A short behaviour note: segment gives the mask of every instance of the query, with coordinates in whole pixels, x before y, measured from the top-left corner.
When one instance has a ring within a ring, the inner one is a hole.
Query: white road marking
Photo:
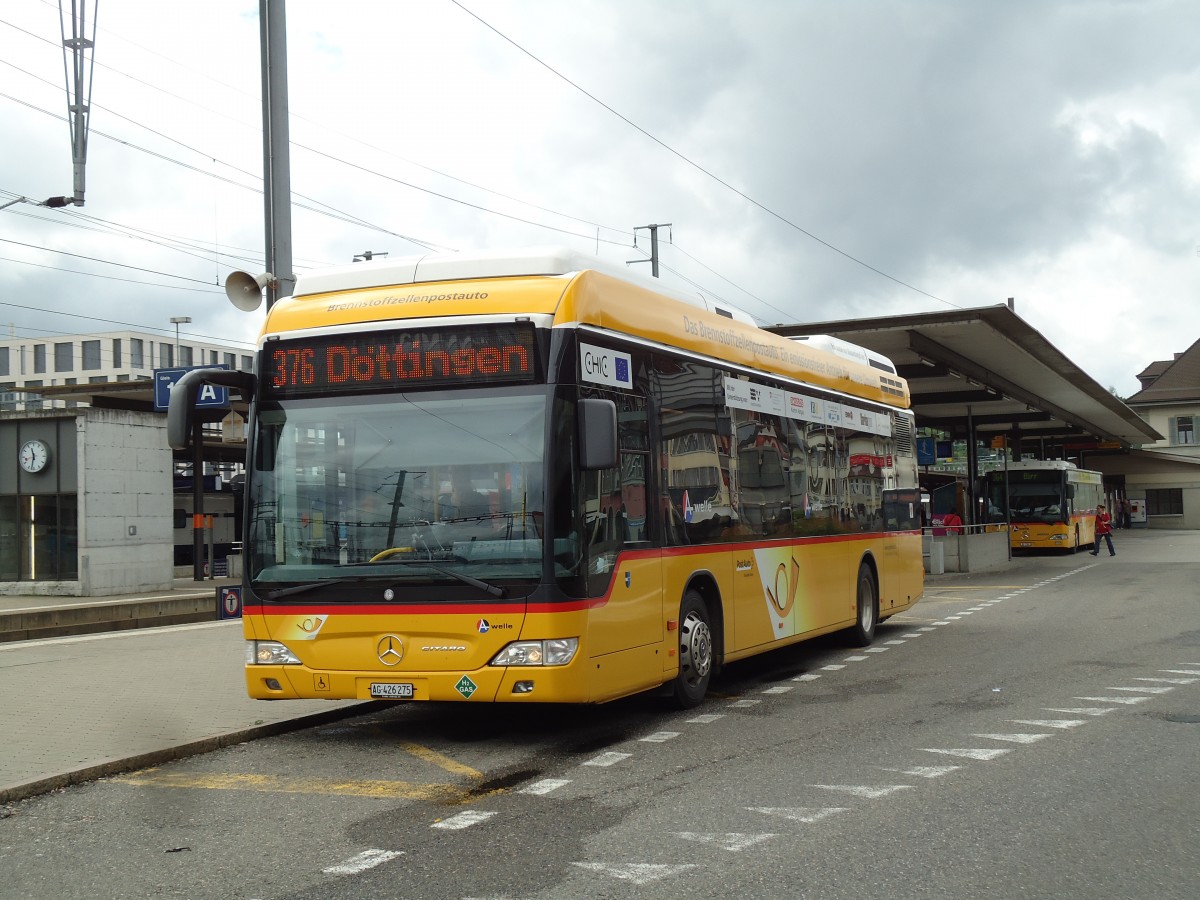
[[[1113,712],[1116,707],[1107,707],[1103,708],[1097,707],[1083,707],[1081,708],[1042,708],[1046,711],[1050,711],[1078,715],[1101,716]]]
[[[1074,697],[1073,699],[1096,702],[1106,702],[1130,705],[1148,701],[1150,697],[1105,697],[1083,696],[1081,697]]]
[[[837,671],[846,668],[846,666],[842,664],[831,664],[820,667],[825,671]]]
[[[762,808],[748,807],[747,810],[764,814],[807,823],[814,823],[838,813],[850,811],[850,808],[772,808],[768,807]]]
[[[901,634],[901,637],[907,639],[920,638],[918,637],[924,636],[918,632],[910,632]]]
[[[602,767],[608,767],[631,757],[633,754],[613,751],[609,751],[581,764],[585,766]]]
[[[970,736],[1009,742],[1027,744],[1031,744],[1046,738],[1054,736],[1049,733],[1011,733],[1009,734],[973,734]]]
[[[921,748],[926,752],[936,753],[945,755],[961,757],[984,761],[989,761],[1011,752],[1011,749],[959,748],[948,749],[930,748]]]
[[[697,724],[708,724],[717,721],[725,716],[722,714],[702,714],[686,720],[688,723]]]
[[[572,865],[615,878],[628,881],[640,886],[652,883],[663,878],[674,876],[696,867],[692,864],[669,865],[637,863],[602,863],[574,862]]]
[[[1107,689],[1123,691],[1135,693],[1163,694],[1173,690],[1173,687],[1130,687],[1108,686]]]
[[[820,674],[804,673],[791,679],[792,681],[799,682],[803,682],[812,681],[820,678]]]
[[[940,620],[933,623],[936,626],[942,626],[951,624],[950,620]]]
[[[1007,720],[1017,724],[1021,724],[1059,729],[1067,729],[1077,727],[1086,723],[1086,720],[1070,719],[1058,719],[1054,720]]]
[[[846,793],[865,799],[877,799],[900,791],[912,789],[912,785],[893,785],[878,787],[855,785],[833,785],[811,784],[810,787]]]
[[[1181,670],[1177,669],[1173,669],[1169,670],[1160,670],[1160,671],[1171,674],[1194,675],[1200,676],[1200,670],[1186,669]]]
[[[518,793],[538,795],[546,795],[570,783],[570,779],[543,779],[519,789]]]
[[[665,731],[653,733],[639,739],[640,742],[662,743],[677,737],[681,734],[679,732]]]
[[[862,655],[854,655],[843,658],[845,662],[854,662],[867,660],[869,657]]]
[[[734,833],[708,833],[676,832],[675,835],[685,840],[714,844],[721,848],[731,852],[738,852],[769,840],[777,835],[773,833],[754,834]]]
[[[929,626],[924,626],[917,629],[921,632],[929,633],[930,632],[936,631],[936,628]]]
[[[1134,680],[1140,681],[1180,685],[1185,685],[1194,683],[1198,680],[1195,678],[1172,678],[1150,677],[1135,677]]]
[[[763,702],[759,699],[740,699],[729,704],[730,708],[746,708],[754,706]]]
[[[403,855],[403,851],[390,851],[378,849],[368,849],[338,864],[322,869],[322,873],[334,875],[353,875],[377,866],[393,858]]]
[[[897,639],[895,640],[890,640],[885,642],[885,644],[890,646],[901,645],[905,644],[908,641],[901,639]]]
[[[444,830],[461,830],[486,821],[496,815],[496,811],[477,811],[469,810],[454,815],[444,820],[434,823],[429,827]]]
[[[892,768],[884,768],[884,770],[918,777],[931,778],[939,777],[962,768],[963,767],[949,765],[947,766],[915,766],[904,769]]]
[[[784,694],[795,689],[789,685],[778,685],[767,689],[762,692],[764,694],[771,695]]]
[[[871,647],[864,650],[865,653],[878,653],[887,652],[889,648],[885,647]]]

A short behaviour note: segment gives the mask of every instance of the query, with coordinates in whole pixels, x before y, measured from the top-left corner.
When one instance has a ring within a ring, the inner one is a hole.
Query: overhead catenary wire
[[[895,283],[938,302],[957,308],[954,304],[892,275],[872,265],[815,234],[778,212],[765,205],[668,144],[581,86],[525,48],[457,0],[448,0],[453,4],[532,60],[683,162],[737,195],[758,209],[809,238],[851,261]]]
[[[596,239],[597,235],[585,234],[507,213],[441,193],[352,162],[341,157],[293,141],[293,146],[316,154],[335,162],[355,168],[373,176],[398,183],[411,189],[427,193],[440,199],[464,205],[488,214],[501,216],[530,226],[551,230],[568,236],[590,240]],[[619,229],[528,202],[440,171],[409,160],[404,160],[441,177],[448,178],[476,189],[484,191],[513,202],[520,203],[536,210],[620,234],[627,237],[632,233],[627,230]],[[307,209],[336,219],[391,235],[414,243],[427,249],[433,249],[436,245],[374,225],[358,217],[341,211],[321,201],[305,197],[310,201],[324,207],[326,210],[314,209],[303,204],[296,204],[301,208]],[[218,175],[210,170],[202,169],[160,153],[138,145],[125,139],[99,132],[94,132],[105,138],[171,163],[178,165],[197,173],[220,180],[232,185],[261,193],[261,189],[248,186],[236,180]],[[198,150],[198,149],[161,132],[146,126],[140,122],[110,110],[111,114],[148,131],[161,138],[222,165],[239,174],[256,179],[257,175],[224,162]],[[56,118],[62,117],[13,96],[1,93],[0,95]],[[170,96],[176,96],[156,85],[128,75],[110,67],[104,67],[156,90],[162,91]],[[714,291],[687,278],[688,283],[702,291],[717,296]],[[617,241],[600,238],[604,243],[616,246],[629,247],[628,241]],[[205,246],[201,251],[204,259],[214,258]],[[17,28],[22,32],[47,43],[53,43],[22,29]],[[48,84],[45,80],[19,67],[13,67]],[[678,277],[683,277],[676,269],[669,270]],[[292,192],[298,197],[305,196],[296,192]],[[721,277],[709,267],[704,267]],[[224,115],[214,109],[215,114]],[[11,24],[1,20],[1,24]],[[359,142],[368,147],[372,145]],[[746,292],[748,296],[754,296]]]

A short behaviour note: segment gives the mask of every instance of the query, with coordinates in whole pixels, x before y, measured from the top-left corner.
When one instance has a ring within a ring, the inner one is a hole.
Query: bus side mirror
[[[251,373],[219,368],[199,368],[186,372],[172,387],[167,410],[167,431],[168,445],[174,450],[187,449],[190,445],[198,391],[203,384],[212,384],[238,390],[247,402],[253,402],[257,388],[257,378]]]
[[[612,468],[617,465],[618,457],[616,404],[610,400],[598,398],[581,398],[578,405],[579,449],[579,465],[584,471]]]

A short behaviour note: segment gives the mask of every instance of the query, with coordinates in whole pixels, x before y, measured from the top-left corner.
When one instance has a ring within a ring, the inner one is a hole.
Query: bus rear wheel
[[[697,706],[704,699],[713,672],[714,654],[712,634],[707,606],[698,592],[689,589],[681,601],[679,621],[679,671],[673,685],[673,698],[678,708],[687,709]]]
[[[866,563],[861,563],[858,571],[856,597],[856,622],[849,631],[851,642],[858,647],[870,644],[874,638],[878,617],[878,591],[873,572]]]

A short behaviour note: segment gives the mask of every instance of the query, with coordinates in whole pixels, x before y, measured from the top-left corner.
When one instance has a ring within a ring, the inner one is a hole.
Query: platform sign
[[[933,437],[920,436],[916,439],[917,461],[919,465],[935,465],[937,460],[936,453],[936,443]]]
[[[154,391],[154,410],[165,411],[168,407],[172,389],[184,374],[196,368],[212,368],[229,369],[228,365],[156,369],[153,373]],[[229,408],[228,387],[205,384],[200,387],[197,397],[196,408]]]
[[[219,619],[233,619],[242,617],[242,588],[238,586],[222,586],[217,589],[217,610]]]

